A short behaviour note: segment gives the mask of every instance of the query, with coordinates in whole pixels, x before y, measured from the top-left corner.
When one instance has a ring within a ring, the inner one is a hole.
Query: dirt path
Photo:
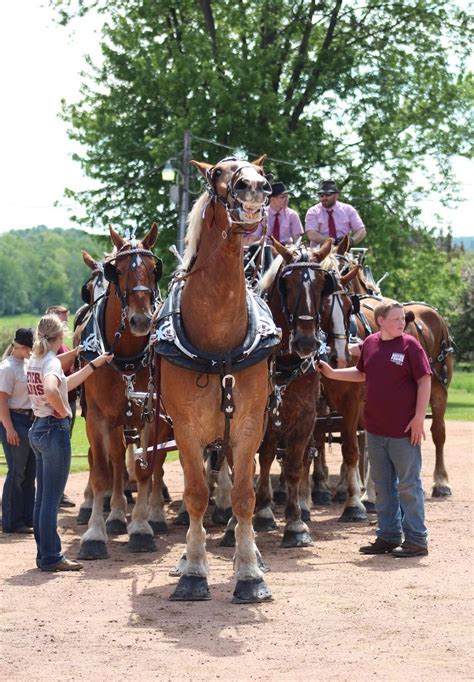
[[[208,525],[211,602],[175,603],[167,601],[177,579],[168,576],[183,550],[185,529],[175,529],[158,540],[158,552],[144,555],[128,554],[124,537],[110,541],[109,560],[86,563],[85,570],[77,574],[46,574],[35,569],[34,539],[23,536],[1,536],[2,622],[0,673],[3,680],[117,680],[137,678],[143,680],[294,680],[305,677],[316,680],[473,680],[474,672],[472,649],[472,578],[473,538],[472,515],[473,481],[472,472],[473,424],[454,422],[448,424],[448,468],[455,496],[445,500],[427,499],[427,517],[430,534],[430,554],[426,557],[408,560],[358,555],[358,546],[373,538],[374,528],[368,525],[347,526],[337,522],[341,506],[313,510],[311,528],[315,546],[303,549],[280,549],[281,528],[267,535],[259,534],[258,545],[272,570],[266,577],[276,601],[262,605],[232,606],[232,550],[218,547],[221,530]],[[76,556],[79,542],[74,509],[60,514],[63,543],[70,557]],[[180,497],[182,487],[179,463],[167,464],[166,478],[175,501]],[[87,475],[72,474],[68,483],[67,493],[79,503]],[[431,441],[424,448],[424,484],[429,492],[434,459]],[[330,457],[330,472],[336,474],[340,461],[339,448],[335,446]],[[176,513],[176,502],[169,509],[170,518]]]

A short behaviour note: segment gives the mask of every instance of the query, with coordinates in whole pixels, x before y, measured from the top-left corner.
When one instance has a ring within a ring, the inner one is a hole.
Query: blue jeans
[[[402,532],[406,541],[421,546],[427,546],[427,530],[425,526],[424,497],[421,479],[421,446],[413,446],[408,437],[400,438],[390,438],[368,433],[368,452],[376,496],[375,504],[378,518],[377,536],[389,542],[398,543],[402,540]]]
[[[12,424],[20,439],[19,447],[8,443],[4,426],[0,422],[0,439],[2,443],[8,468],[2,495],[2,528],[4,532],[13,532],[17,529],[25,526],[33,527],[33,511],[35,496],[35,456],[30,447],[28,436],[28,432],[32,423],[30,418],[26,415],[10,412]]]
[[[69,474],[71,459],[70,424],[70,418],[58,419],[51,416],[36,419],[31,428],[29,434],[30,443],[36,455],[37,469],[37,493],[34,510],[34,534],[37,546],[37,564],[41,567],[59,563],[64,557],[61,551],[61,543],[57,530],[57,518],[59,506]]]

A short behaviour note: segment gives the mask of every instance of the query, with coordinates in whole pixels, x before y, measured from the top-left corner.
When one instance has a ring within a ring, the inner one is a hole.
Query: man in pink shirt
[[[274,237],[281,243],[286,245],[294,243],[304,233],[301,221],[297,212],[288,207],[289,196],[290,192],[286,187],[283,182],[275,182],[272,186],[272,192],[270,196],[270,203],[267,209],[266,215],[255,232],[251,234],[245,243],[249,244],[259,240],[263,234],[265,226],[266,228],[266,243],[271,244],[270,236]]]
[[[305,219],[305,230],[313,246],[324,242],[328,237],[332,237],[336,243],[349,234],[352,247],[362,241],[366,235],[365,227],[356,209],[350,205],[339,201],[339,191],[335,182],[330,180],[320,182],[319,191],[320,202],[309,209]]]

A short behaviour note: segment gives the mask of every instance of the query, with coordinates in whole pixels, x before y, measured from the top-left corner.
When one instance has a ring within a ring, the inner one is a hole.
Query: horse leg
[[[217,476],[217,486],[215,490],[215,506],[212,515],[212,521],[217,524],[223,525],[227,524],[232,515],[231,496],[232,482],[229,467],[226,459],[224,458]]]
[[[168,533],[168,528],[164,509],[165,503],[165,499],[164,492],[165,488],[163,480],[164,474],[163,465],[166,458],[166,453],[162,453],[157,455],[154,466],[151,489],[148,500],[149,506],[149,513],[148,517],[149,523],[155,535],[159,534]]]
[[[283,464],[281,464],[281,469],[279,477],[277,486],[273,492],[273,500],[276,505],[283,505],[287,503],[288,497],[288,491],[283,469]],[[275,445],[275,453],[276,451],[276,443]]]
[[[311,501],[310,468],[312,459],[308,455],[308,450],[307,450],[303,459],[302,472],[299,489],[299,502],[301,510],[301,517],[304,522],[307,523],[311,521]]]
[[[285,510],[286,523],[281,546],[286,548],[301,547],[309,546],[313,544],[308,527],[302,519],[299,501],[299,489],[304,467],[303,460],[308,442],[309,438],[299,433],[289,433],[287,440],[287,453],[284,460],[284,471],[288,489],[288,501]]]
[[[273,512],[271,507],[272,497],[270,470],[275,457],[277,443],[274,431],[269,423],[264,439],[259,449],[259,474],[256,491],[256,509],[253,526],[256,531],[268,531],[276,528],[277,526]]]
[[[88,481],[85,488],[83,493],[84,499],[80,506],[77,519],[77,525],[87,525],[90,518],[92,512],[93,500],[93,493],[91,479],[92,455],[91,449],[89,446],[88,451],[89,473]]]
[[[444,497],[452,495],[452,492],[444,462],[444,447],[446,439],[445,418],[447,403],[447,394],[443,389],[441,385],[435,385],[432,379],[432,387],[430,399],[430,403],[432,412],[432,420],[431,429],[432,439],[435,446],[435,466],[433,479],[434,481],[432,492],[432,497]]]
[[[347,500],[348,477],[348,473],[346,464],[344,460],[343,460],[340,467],[340,471],[339,478],[336,485],[336,489],[333,497],[333,501],[337,503],[346,502]],[[341,435],[342,438],[342,432]]]
[[[342,454],[347,473],[347,500],[342,514],[338,521],[347,522],[354,522],[367,521],[367,513],[365,508],[361,501],[361,485],[358,467],[358,460],[359,456],[357,442],[357,414],[355,419],[351,419],[352,414],[352,410],[342,416],[344,417],[341,431],[342,443]]]
[[[271,599],[271,593],[263,578],[263,572],[259,564],[259,554],[255,541],[255,532],[252,525],[252,518],[255,507],[255,501],[256,497],[253,485],[255,466],[254,454],[259,444],[259,439],[255,439],[254,433],[261,434],[261,425],[253,418],[248,418],[239,433],[239,442],[234,447],[234,484],[232,490],[232,508],[237,519],[235,530],[236,548],[235,546],[234,564],[237,581],[232,600],[233,603],[258,603]],[[245,438],[246,433],[253,436]]]
[[[113,481],[112,494],[110,502],[110,512],[106,520],[106,529],[108,534],[115,535],[127,534],[127,521],[126,517],[127,505],[127,500],[124,493],[125,451],[122,427],[118,427],[110,432],[110,455],[113,471]]]
[[[370,463],[371,462],[367,461],[366,469],[365,484],[365,491],[361,499],[366,509],[369,514],[376,514],[375,501],[375,488],[371,474],[370,467]]]
[[[104,496],[110,485],[110,476],[108,459],[109,433],[100,419],[93,419],[91,409],[89,409],[86,424],[87,435],[91,446],[91,464],[90,479],[93,492],[93,499],[92,510],[88,524],[88,529],[81,538],[78,558],[85,560],[104,559],[108,557],[106,545],[107,536],[103,513]]]
[[[326,506],[332,504],[332,495],[328,483],[328,471],[326,465],[326,447],[324,434],[318,434],[314,437],[317,450],[317,455],[314,460],[313,471],[312,477],[313,481],[312,500],[315,505]]]
[[[184,472],[184,500],[189,516],[189,527],[186,538],[186,551],[179,563],[180,579],[170,599],[174,601],[200,601],[210,599],[207,577],[208,577],[208,565],[206,555],[206,534],[203,524],[203,518],[208,505],[208,490],[203,463],[203,454],[201,448],[189,439],[184,442],[177,437],[177,443],[180,453],[184,453],[180,457]]]

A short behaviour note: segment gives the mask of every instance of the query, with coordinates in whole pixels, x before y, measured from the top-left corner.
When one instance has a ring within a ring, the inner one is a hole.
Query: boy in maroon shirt
[[[369,336],[363,343],[357,366],[336,370],[320,360],[319,369],[327,377],[336,380],[366,382],[365,417],[370,465],[376,493],[376,507],[378,519],[377,538],[375,542],[360,548],[360,552],[366,554],[391,554],[397,557],[428,555],[427,532],[424,521],[424,497],[421,480],[421,441],[425,436],[423,426],[431,388],[431,369],[425,352],[416,339],[404,333],[405,321],[403,306],[396,302],[378,304],[373,312],[380,331]]]

